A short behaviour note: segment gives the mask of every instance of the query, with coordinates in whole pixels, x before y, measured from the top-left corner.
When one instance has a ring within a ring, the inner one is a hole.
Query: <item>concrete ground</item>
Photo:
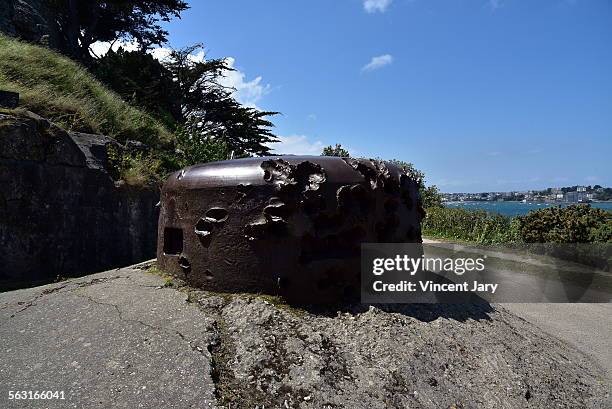
[[[612,304],[548,303],[509,303],[502,304],[504,308],[516,315],[523,318],[553,336],[571,345],[588,356],[605,371],[612,386]]]
[[[603,369],[610,370],[610,310],[608,305],[523,305],[483,306],[441,305],[355,306],[339,312],[318,313],[275,304],[263,296],[223,296],[173,285],[159,276],[136,265],[45,286],[0,294],[0,408],[274,408],[382,408],[386,407],[443,408],[604,408],[609,405],[610,391]],[[66,400],[8,400],[10,391],[63,391]]]
[[[79,278],[57,284],[0,294],[0,408],[48,407],[53,408],[130,408],[153,407],[167,408],[214,407],[214,388],[210,373],[210,355],[206,348],[211,342],[213,320],[185,302],[185,294],[164,286],[164,281],[161,277],[128,269],[122,269]],[[7,400],[10,391],[64,391],[65,400]]]
[[[591,358],[593,362],[603,370],[612,385],[612,303],[502,303],[503,308],[535,325],[547,333],[567,343]],[[507,284],[515,286],[518,292],[538,292],[542,286],[538,281],[539,277],[531,275],[522,275],[512,271],[503,271]],[[443,243],[438,240],[424,239],[424,244]],[[500,281],[505,279],[500,277]]]

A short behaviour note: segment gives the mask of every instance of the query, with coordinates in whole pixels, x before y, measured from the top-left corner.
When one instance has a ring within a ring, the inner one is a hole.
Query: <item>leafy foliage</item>
[[[517,217],[520,238],[527,243],[581,243],[604,242],[612,243],[612,212],[592,207],[584,205],[573,205],[566,207],[552,207],[531,212],[524,216]]]
[[[324,148],[321,155],[324,156],[347,157],[350,157],[349,151],[345,149],[340,145],[342,144],[337,144],[333,147],[330,145]]]
[[[163,180],[161,176],[164,172],[162,161],[157,157],[156,152],[131,152],[110,144],[107,148],[107,154],[110,166],[109,172],[115,180],[122,180],[129,185],[136,186],[141,186],[154,185],[159,183]]]
[[[427,215],[423,222],[422,229],[424,235],[486,244],[514,242],[518,239],[516,223],[511,218],[497,214],[489,213],[485,211],[474,211],[456,208],[434,207],[427,208]]]
[[[400,160],[394,159],[389,161],[400,167],[414,180],[419,184],[419,191],[423,207],[426,209],[434,207],[442,207],[442,197],[436,185],[431,185],[427,186],[425,182],[425,176],[423,172],[415,168],[414,164]]]
[[[274,125],[267,117],[278,114],[277,112],[261,111],[251,107],[243,106],[231,96],[232,90],[220,85],[219,80],[225,73],[232,70],[223,59],[197,60],[192,57],[195,52],[204,48],[199,43],[192,46],[177,50],[173,50],[163,64],[172,76],[179,89],[181,109],[185,127],[190,135],[201,134],[201,140],[216,140],[225,142],[235,156],[242,156],[246,154],[267,155],[271,149],[266,145],[277,140],[271,130]]]
[[[423,207],[426,209],[434,208],[438,208],[442,207],[442,197],[436,185],[424,186],[426,185],[422,184],[419,190]]]
[[[231,154],[230,148],[225,141],[213,138],[202,134],[198,132],[190,132],[183,128],[175,132],[176,138],[176,148],[175,155],[178,162],[176,167],[180,168],[195,164],[229,159]]]
[[[425,184],[425,177],[423,172],[415,168],[413,164],[411,163],[396,159],[392,159],[387,161],[392,163],[401,168],[414,180],[422,186]]]
[[[608,201],[612,201],[612,188],[602,188],[600,185],[599,188],[601,191],[596,192],[593,199],[597,200]]]
[[[277,113],[261,111],[242,105],[232,97],[232,89],[221,86],[219,81],[231,68],[224,59],[196,59],[193,55],[204,48],[198,44],[173,51],[161,62],[141,50],[128,52],[121,49],[111,53],[99,60],[96,70],[98,76],[129,101],[153,111],[175,131],[175,138],[167,149],[158,154],[162,168],[168,172],[194,164],[256,154],[263,155],[269,152],[267,144],[276,140],[270,129],[274,125],[266,118]]]
[[[119,39],[135,39],[144,50],[152,45],[165,43],[168,32],[160,26],[159,21],[167,22],[174,17],[179,17],[181,12],[188,8],[187,2],[180,0],[135,0],[131,1],[119,0],[50,0],[49,4],[54,13],[57,26],[63,41],[60,51],[72,57],[85,62],[89,61],[89,46],[97,41],[113,42]]]
[[[427,209],[427,215],[423,223],[423,231],[424,235],[481,243],[509,243],[513,242],[532,243],[612,243],[612,212],[584,205],[573,205],[564,208],[554,207],[533,211],[526,215],[512,218],[479,210],[469,210],[457,208],[436,207]]]
[[[131,104],[146,109],[172,129],[182,118],[180,102],[180,92],[169,70],[150,54],[139,51],[128,51],[120,48],[116,51],[110,50],[105,56],[96,61],[94,73],[99,79],[116,92],[126,101]]]

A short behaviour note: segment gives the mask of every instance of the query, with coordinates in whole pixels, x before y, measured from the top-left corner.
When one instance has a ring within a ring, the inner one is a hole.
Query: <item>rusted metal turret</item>
[[[421,242],[420,222],[424,214],[418,193],[418,185],[399,167],[383,161],[316,156],[284,156],[241,159],[192,166],[171,175],[162,190],[157,252],[160,269],[180,275],[192,285],[213,291],[232,292],[259,292],[280,294],[298,302],[321,302],[351,297],[359,293],[360,261],[360,245],[364,242]]]

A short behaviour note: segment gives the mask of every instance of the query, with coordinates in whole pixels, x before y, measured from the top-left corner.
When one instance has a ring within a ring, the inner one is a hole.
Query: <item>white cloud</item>
[[[161,61],[165,60],[169,56],[171,52],[170,48],[163,47],[159,47],[148,51],[155,59]]]
[[[278,136],[279,142],[268,144],[271,149],[271,152],[275,154],[285,154],[308,155],[320,155],[324,147],[324,143],[318,140],[313,142],[309,140],[307,136],[301,135],[292,135],[290,136]]]
[[[195,54],[190,54],[189,57],[191,61],[197,62],[201,62],[205,61],[205,52],[204,50],[200,50]]]
[[[90,47],[91,51],[95,56],[100,57],[105,55],[111,48],[111,42],[101,42],[99,41],[94,43]],[[112,50],[115,51],[119,49],[120,47],[127,51],[134,51],[139,49],[138,41],[134,40],[127,42],[119,40],[112,43]]]
[[[262,77],[258,76],[250,81],[246,80],[246,74],[235,68],[235,59],[231,57],[226,58],[226,62],[229,67],[234,68],[234,71],[227,71],[219,82],[221,85],[235,89],[234,96],[239,102],[247,106],[256,107],[256,103],[264,96],[270,92],[271,88],[270,84],[262,84]]]
[[[389,54],[382,55],[373,57],[369,63],[362,67],[362,71],[368,72],[379,69],[392,63],[393,61],[393,56]]]
[[[392,0],[364,0],[363,3],[364,10],[368,13],[374,13],[378,12],[382,13],[386,11],[386,10],[389,6],[391,4]]]

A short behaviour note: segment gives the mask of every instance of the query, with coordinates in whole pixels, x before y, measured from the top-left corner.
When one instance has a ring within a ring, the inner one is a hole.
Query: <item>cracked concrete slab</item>
[[[214,321],[196,308],[186,303],[186,294],[164,287],[164,279],[137,269],[126,268],[93,275],[52,285],[0,294],[0,392],[0,407],[157,408],[216,407],[208,347],[214,338]],[[38,401],[26,400],[7,400],[9,390],[64,391],[66,399]]]
[[[162,277],[143,271],[144,266],[133,266],[41,287],[0,294],[0,407],[33,408],[160,408],[385,408],[598,408],[609,407],[610,390],[603,372],[583,353],[497,305],[347,305],[332,309],[296,308],[274,297],[250,294],[219,294],[193,289],[176,280],[170,288]],[[7,400],[8,390],[65,391],[66,401]]]
[[[602,372],[583,354],[518,317],[493,305],[409,304],[403,305],[349,306],[340,311],[302,311],[276,305],[256,296],[226,297],[219,322],[222,344],[213,349],[214,370],[220,374],[221,403],[238,407],[340,408],[598,408],[608,407],[609,390]],[[220,299],[203,293],[196,300],[202,307],[218,309]]]

